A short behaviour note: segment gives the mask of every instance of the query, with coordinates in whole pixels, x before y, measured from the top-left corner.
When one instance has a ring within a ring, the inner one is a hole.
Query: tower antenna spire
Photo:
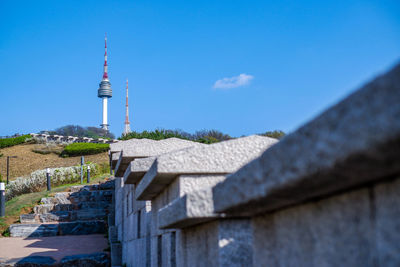
[[[104,79],[108,79],[108,73],[107,56],[107,33],[105,33],[105,48],[104,61],[103,78]]]
[[[129,114],[128,97],[128,78],[126,81],[126,110],[125,123],[124,123],[125,125],[123,134],[126,135],[130,133],[131,132],[129,118]]]

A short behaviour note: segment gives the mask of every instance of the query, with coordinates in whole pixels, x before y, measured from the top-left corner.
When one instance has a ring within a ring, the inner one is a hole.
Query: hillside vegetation
[[[103,152],[107,152],[109,150],[110,146],[109,144],[97,143],[74,143],[67,145],[64,149],[61,154],[61,156],[76,156],[91,155],[98,154]]]
[[[115,138],[114,134],[110,133],[110,132],[100,128],[94,127],[85,127],[77,125],[67,125],[58,128],[52,131],[48,131],[49,134],[54,134],[66,136],[86,137],[98,139],[97,138],[113,139]]]
[[[10,159],[10,176],[11,180],[17,177],[26,176],[37,170],[46,168],[65,167],[72,166],[80,164],[80,156],[75,156],[64,158],[61,157],[55,153],[43,154],[39,154],[32,151],[39,148],[37,144],[23,144],[5,148],[0,150],[0,154],[4,154],[0,159],[0,173],[4,181],[6,177],[6,156],[17,156],[17,158]],[[94,155],[89,155],[85,156],[85,162],[88,161],[99,164],[104,163],[108,164],[109,160],[107,151]]]
[[[8,138],[0,139],[0,149],[3,148],[14,146],[20,144],[24,143],[28,140],[27,139],[33,138],[29,135],[28,135],[17,136],[19,137]]]
[[[140,139],[144,138],[156,140],[160,140],[174,137],[193,141],[208,144],[232,139],[235,137],[232,137],[228,134],[223,133],[217,130],[206,130],[198,131],[193,134],[180,130],[175,130],[157,129],[153,131],[146,131],[138,132],[134,131],[126,135],[123,135],[118,139],[123,140],[127,140],[135,138]],[[268,131],[258,135],[266,136],[278,139],[281,139],[285,134],[282,130],[275,130],[273,131]]]
[[[129,135],[124,135],[119,138],[121,140],[128,140],[134,138],[140,139],[144,138],[156,140],[160,140],[174,137],[177,138],[208,144],[222,141],[232,139],[232,137],[219,131],[215,130],[208,130],[198,131],[194,134],[189,133],[181,130],[173,130],[157,129],[153,131],[148,131],[138,132],[134,131],[128,134]]]

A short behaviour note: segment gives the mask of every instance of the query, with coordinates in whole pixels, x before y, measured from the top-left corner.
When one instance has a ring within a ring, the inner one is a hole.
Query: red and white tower
[[[128,100],[128,80],[127,78],[126,85],[126,113],[124,126],[124,130],[123,135],[126,135],[130,133],[131,132],[129,119],[129,115]]]
[[[112,98],[112,93],[111,84],[109,80],[108,74],[107,53],[107,36],[105,36],[105,51],[104,58],[103,75],[102,79],[99,85],[98,93],[98,97],[103,99],[102,100],[103,104],[102,121],[101,128],[108,131],[109,130],[108,117],[108,98]]]

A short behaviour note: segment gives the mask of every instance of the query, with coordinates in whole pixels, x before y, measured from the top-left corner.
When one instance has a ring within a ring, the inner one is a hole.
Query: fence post
[[[108,151],[109,159],[110,171],[110,175],[114,174],[113,173],[112,168],[112,160],[111,151],[110,150]]]
[[[88,164],[87,171],[87,183],[90,183],[90,167]]]
[[[5,201],[6,203],[5,198],[5,183],[1,182],[0,185],[0,217],[4,217],[5,215]]]
[[[7,172],[7,186],[9,183],[9,156],[7,156],[7,162],[6,166]]]
[[[48,167],[46,170],[47,186],[47,191],[51,191],[51,179],[50,170]]]
[[[84,160],[84,156],[81,156],[81,184],[83,184],[83,170]]]

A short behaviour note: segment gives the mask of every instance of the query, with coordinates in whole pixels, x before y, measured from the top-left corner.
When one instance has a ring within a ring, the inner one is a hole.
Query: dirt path
[[[57,262],[67,255],[89,254],[97,252],[103,252],[103,250],[107,248],[108,242],[104,235],[76,235],[74,236],[57,236],[51,237],[29,238],[1,238],[0,245],[0,263],[14,263],[23,258],[30,256],[48,256],[53,257]]]
[[[32,152],[36,145],[34,144],[29,144],[25,145],[20,145],[2,149],[0,150],[0,154],[4,154],[0,159],[0,173],[4,181],[6,178],[6,160],[7,156],[15,156],[19,157],[14,159],[14,158],[10,160],[10,176],[11,180],[17,177],[28,175],[32,172],[36,170],[43,169],[48,167],[52,168],[57,167],[66,167],[75,165],[80,164],[80,157],[76,157],[62,158],[55,154],[50,154],[44,155]],[[108,157],[107,152],[95,155],[91,155],[85,156],[85,161],[89,161],[97,163],[108,163]]]

